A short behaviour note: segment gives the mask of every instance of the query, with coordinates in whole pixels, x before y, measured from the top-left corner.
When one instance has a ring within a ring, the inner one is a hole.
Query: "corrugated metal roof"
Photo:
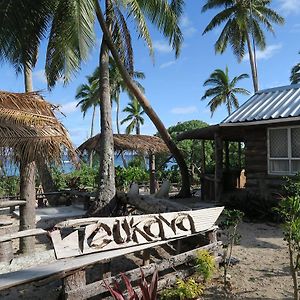
[[[300,83],[295,85],[291,85],[273,88],[259,91],[256,93],[239,108],[233,113],[224,120],[220,124],[235,123],[257,121],[262,121],[276,119],[281,118],[296,117],[300,117]]]

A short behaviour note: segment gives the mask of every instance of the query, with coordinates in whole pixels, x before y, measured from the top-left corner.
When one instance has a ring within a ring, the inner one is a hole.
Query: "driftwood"
[[[12,207],[21,205],[25,205],[26,203],[26,201],[22,200],[7,200],[5,201],[0,201],[0,208]]]
[[[57,258],[63,258],[98,252],[131,247],[143,244],[154,243],[160,241],[174,239],[195,234],[206,231],[213,227],[215,223],[222,211],[224,207],[216,207],[190,211],[172,212],[168,213],[144,215],[137,215],[122,217],[87,218],[71,220],[62,222],[56,225],[56,229],[48,234],[50,234]],[[68,228],[68,234],[63,237],[63,228]],[[133,251],[127,248],[127,251]]]
[[[146,213],[159,213],[177,211],[187,211],[192,209],[182,204],[179,204],[167,199],[160,199],[152,195],[148,196],[144,195],[139,195],[139,190],[137,184],[132,184],[131,188],[127,194],[121,193],[118,194],[118,198],[122,203],[127,204],[133,205],[137,209],[142,211]],[[156,195],[165,194],[165,190],[164,193],[159,191]],[[168,187],[165,185],[164,190]]]
[[[0,243],[12,240],[13,239],[25,237],[34,236],[43,234],[47,234],[47,231],[43,230],[44,229],[36,228],[38,229],[33,229],[25,230],[14,233],[4,235],[0,237]]]

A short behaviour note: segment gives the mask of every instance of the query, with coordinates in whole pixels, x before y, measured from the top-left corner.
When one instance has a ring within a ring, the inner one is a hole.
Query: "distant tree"
[[[140,104],[134,97],[131,102],[123,109],[123,113],[124,112],[128,113],[127,117],[121,121],[121,125],[127,122],[130,122],[128,126],[126,128],[126,134],[130,134],[135,129],[136,134],[139,135],[141,131],[140,132],[140,128],[144,123],[144,118],[141,116],[145,113]]]
[[[296,84],[300,83],[300,63],[298,63],[292,68],[291,73],[290,80],[291,84]],[[299,53],[300,55],[300,52]]]
[[[234,79],[230,80],[228,72],[228,67],[226,67],[225,72],[220,69],[216,69],[204,83],[203,86],[211,86],[211,88],[207,89],[202,99],[203,101],[207,98],[213,98],[209,101],[208,106],[210,107],[211,115],[213,115],[215,111],[220,105],[225,104],[229,115],[232,113],[233,106],[236,110],[239,106],[239,103],[236,94],[241,94],[248,95],[251,93],[244,88],[236,87],[236,84],[241,80],[250,77],[246,74],[242,74],[233,78]]]
[[[210,9],[224,9],[215,15],[205,29],[203,33],[204,34],[211,31],[225,22],[226,22],[218,39],[215,44],[215,51],[222,54],[230,43],[236,57],[240,60],[245,56],[245,47],[247,47],[251,68],[254,91],[258,91],[259,89],[256,60],[252,46],[252,42],[262,50],[265,49],[266,45],[265,36],[261,26],[263,25],[267,30],[273,33],[274,31],[272,24],[283,24],[285,19],[278,14],[278,13],[270,8],[271,0],[238,0],[206,0],[206,2],[202,9],[202,13]]]

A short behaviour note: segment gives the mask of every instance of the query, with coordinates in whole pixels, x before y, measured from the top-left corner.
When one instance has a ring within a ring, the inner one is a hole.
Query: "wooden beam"
[[[0,201],[0,208],[12,207],[17,206],[26,205],[26,201],[24,200],[9,200],[5,201]]]
[[[14,233],[7,234],[0,237],[0,243],[1,243],[15,239],[20,238],[34,236],[43,234],[47,234],[47,231],[44,230],[40,228],[36,228],[38,229],[30,229],[21,231]]]

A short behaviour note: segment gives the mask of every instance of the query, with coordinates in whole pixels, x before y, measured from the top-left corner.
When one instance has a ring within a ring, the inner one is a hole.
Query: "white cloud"
[[[261,51],[262,50],[257,50],[256,52],[256,56],[257,60],[261,60],[263,59],[265,60],[269,59],[279,52],[279,51],[282,47],[282,45],[280,44],[273,44],[275,45],[270,45],[265,48],[265,49]],[[244,58],[244,60],[249,60],[249,54],[246,54]]]
[[[62,104],[59,110],[63,113],[65,114],[69,114],[75,112],[75,111],[80,108],[77,108],[76,106],[78,102],[76,101],[70,101],[72,102],[68,102],[64,104]]]
[[[193,25],[189,18],[185,15],[181,18],[180,24],[184,35],[184,36],[189,37],[193,36],[197,31],[197,30]]]
[[[172,48],[167,42],[163,41],[159,40],[161,41],[154,41],[153,44],[153,48],[159,52],[164,53],[170,53],[172,52]]]
[[[196,106],[188,106],[186,107],[174,107],[171,111],[172,114],[182,114],[180,115],[186,114],[190,114],[198,112],[198,110]]]
[[[36,80],[43,83],[47,83],[46,74],[45,76],[45,72],[42,68],[41,70],[37,70],[33,72],[33,75],[34,81]]]
[[[162,69],[167,68],[175,64],[177,62],[174,60],[167,62],[160,65],[159,68]]]
[[[279,11],[286,15],[291,14],[295,14],[300,13],[300,0],[279,0],[280,6]]]

